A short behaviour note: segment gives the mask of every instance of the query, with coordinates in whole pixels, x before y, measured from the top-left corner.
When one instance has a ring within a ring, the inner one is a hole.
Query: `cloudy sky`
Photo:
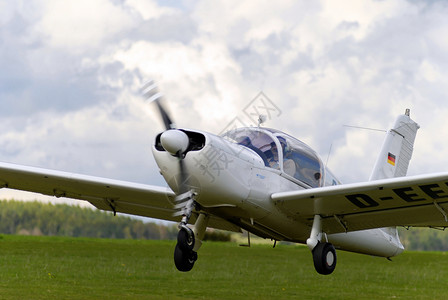
[[[394,122],[395,117],[410,107],[412,117],[421,125],[408,174],[448,171],[448,17],[448,2],[418,0],[364,1],[197,1],[87,0],[65,1],[0,1],[0,161],[28,165],[156,185],[166,185],[159,174],[150,150],[153,137],[163,128],[159,118],[138,93],[144,80],[155,79],[164,93],[177,124],[182,127],[202,129],[218,133],[236,117],[244,119],[244,109],[261,90],[281,110],[280,116],[273,117],[265,124],[296,136],[314,148],[326,160],[331,146],[328,166],[345,183],[367,180],[385,133],[346,128],[343,124],[386,129]],[[13,195],[4,190],[0,196]]]

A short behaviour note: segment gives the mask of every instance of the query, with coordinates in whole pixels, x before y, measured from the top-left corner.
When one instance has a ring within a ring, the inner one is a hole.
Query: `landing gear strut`
[[[194,264],[198,257],[197,250],[201,247],[208,221],[208,216],[202,213],[200,213],[195,223],[194,230],[187,226],[187,224],[192,214],[193,209],[195,208],[194,193],[188,192],[178,197],[183,197],[183,199],[177,200],[179,204],[178,208],[181,208],[180,213],[182,216],[182,220],[179,225],[179,230],[177,238],[177,242],[174,253],[174,260],[176,268],[180,271],[187,272],[193,268]]]
[[[324,275],[328,275],[332,273],[335,269],[337,260],[336,253],[334,246],[330,243],[326,242],[322,242],[322,233],[321,218],[318,214],[314,218],[313,225],[310,237],[307,241],[307,245],[312,252],[314,265],[315,268],[318,273]]]

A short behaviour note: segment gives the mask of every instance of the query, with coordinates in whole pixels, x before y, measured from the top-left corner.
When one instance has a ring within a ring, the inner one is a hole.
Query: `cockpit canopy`
[[[315,151],[305,144],[291,136],[279,131],[273,129],[253,127],[245,127],[232,130],[227,132],[223,136],[234,142],[247,147],[261,157],[266,167],[276,169],[281,171],[285,174],[296,179],[305,184],[311,187],[315,187],[338,184],[338,182],[330,172],[326,172],[325,168]],[[323,178],[326,173],[329,178]]]

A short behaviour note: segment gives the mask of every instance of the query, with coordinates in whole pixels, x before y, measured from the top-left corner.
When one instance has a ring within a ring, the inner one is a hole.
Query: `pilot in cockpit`
[[[292,152],[291,148],[284,137],[278,137],[278,139],[282,147],[283,153],[283,168],[285,173],[291,176],[294,176],[297,170],[297,168],[296,164],[292,158]]]
[[[270,150],[266,152],[266,154],[268,161],[269,167],[276,169],[279,169],[279,163],[278,150],[276,145],[275,142],[271,142],[270,145],[271,146]]]
[[[291,158],[291,152],[290,147],[288,147],[287,141],[282,137],[277,137],[280,142],[282,148],[283,154],[283,168],[285,173],[293,177],[296,171],[296,165],[292,159]],[[272,154],[268,156],[268,162],[270,167],[278,169],[279,167],[279,161],[278,150],[276,145],[274,141],[271,144],[270,154]]]
[[[239,138],[239,144],[249,148],[258,154],[263,160],[263,161],[267,167],[268,165],[268,161],[266,156],[265,153],[255,146],[252,143],[251,139],[247,136],[243,136]]]

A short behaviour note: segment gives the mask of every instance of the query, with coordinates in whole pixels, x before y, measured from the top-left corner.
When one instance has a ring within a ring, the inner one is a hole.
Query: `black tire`
[[[193,250],[195,242],[194,235],[193,231],[191,229],[187,229],[191,232],[188,232],[186,228],[181,228],[178,233],[177,239],[177,243],[181,249],[183,251],[188,253],[188,252]]]
[[[335,269],[337,260],[336,253],[334,246],[330,243],[319,243],[313,250],[313,259],[315,268],[318,273],[324,275],[328,275],[332,273]]]
[[[175,265],[178,270],[182,272],[186,272],[190,271],[193,267],[195,262],[197,259],[197,253],[193,251],[183,251],[179,246],[177,243],[175,248],[174,255],[174,259]]]

